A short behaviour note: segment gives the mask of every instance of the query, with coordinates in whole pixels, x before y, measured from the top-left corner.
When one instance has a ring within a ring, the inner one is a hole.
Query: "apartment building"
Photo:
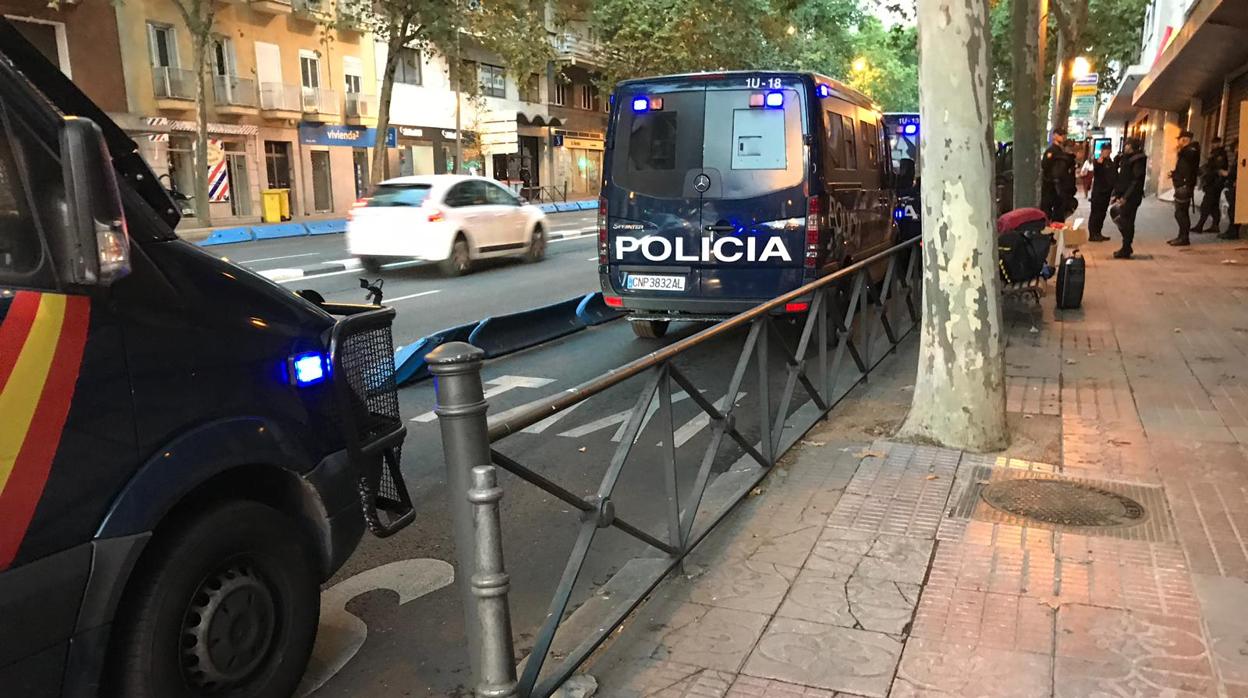
[[[1102,125],[1120,128],[1123,135],[1143,138],[1150,162],[1147,190],[1167,199],[1174,189],[1168,176],[1175,166],[1177,135],[1184,129],[1193,131],[1207,153],[1213,136],[1239,143],[1238,176],[1241,183],[1248,174],[1248,42],[1248,3],[1244,0],[1154,0],[1149,6],[1141,37],[1140,58],[1128,70],[1120,88],[1102,113]],[[1248,222],[1248,187],[1239,186],[1236,210],[1240,222]]]

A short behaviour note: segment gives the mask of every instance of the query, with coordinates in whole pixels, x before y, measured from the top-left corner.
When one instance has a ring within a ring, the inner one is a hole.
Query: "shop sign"
[[[376,141],[375,128],[368,127],[344,125],[310,124],[304,123],[299,125],[299,137],[302,144],[309,145],[359,147],[372,147]],[[389,128],[387,134],[386,143],[387,147],[395,147],[397,140],[395,128]]]
[[[424,132],[422,128],[405,126],[398,126],[397,128],[399,136],[409,138],[424,138]]]
[[[563,146],[568,148],[604,151],[605,147],[604,141],[600,140],[589,139],[568,137],[563,137]]]

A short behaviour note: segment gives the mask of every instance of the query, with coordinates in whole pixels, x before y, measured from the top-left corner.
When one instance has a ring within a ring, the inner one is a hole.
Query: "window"
[[[381,184],[373,193],[367,204],[370,207],[413,207],[422,205],[428,196],[431,188],[430,184]]]
[[[410,48],[400,48],[395,71],[394,82],[403,84],[416,85],[422,84],[422,61],[421,54],[418,50]]]
[[[558,106],[567,106],[568,94],[570,87],[570,83],[561,75],[557,75],[554,80],[551,101],[552,104]]]
[[[238,76],[233,44],[229,38],[220,36],[213,39],[213,68],[216,76]]]
[[[319,58],[312,51],[300,50],[301,83],[305,90],[313,90],[319,88]]]
[[[12,284],[29,286],[37,279],[31,276],[43,266],[44,252],[23,182],[25,173],[18,170],[8,130],[4,129],[0,131],[0,284]],[[31,167],[44,170],[39,174],[48,175],[56,161],[50,157],[26,158]],[[45,176],[32,181],[31,185],[39,188],[48,199],[56,198],[47,194],[56,190],[50,178]],[[34,143],[34,138],[24,141]],[[49,186],[45,190],[41,184]]]
[[[858,162],[856,146],[856,138],[853,118],[843,115],[839,115],[845,147],[845,161],[843,166],[848,169],[858,169]]]
[[[487,64],[479,64],[478,77],[481,94],[485,96],[502,98],[506,97],[506,86],[505,69],[501,67]]]
[[[877,169],[879,164],[879,149],[878,130],[875,124],[865,122],[861,122],[862,134],[862,139],[866,148],[867,162],[867,166],[872,169]]]
[[[345,92],[349,94],[357,94],[361,92],[361,85],[362,79],[360,75],[347,73],[344,74],[345,84]]]
[[[71,77],[68,48],[65,27],[64,23],[28,18],[11,17],[6,17],[18,32],[30,42],[42,55],[59,68],[62,72]]]
[[[518,206],[519,202],[511,192],[496,184],[486,184],[486,195],[488,203],[493,205],[512,206]]]
[[[485,182],[477,180],[469,180],[458,184],[451,188],[445,196],[445,204],[449,207],[460,207],[486,205],[488,201],[486,186],[488,186]]]
[[[580,85],[580,105],[581,109],[596,111],[601,110],[599,94],[597,88],[590,84]]]
[[[343,56],[343,63],[344,81],[345,92],[349,94],[359,94],[362,90],[362,78],[363,66],[362,62],[359,58],[350,56]]]
[[[171,26],[148,23],[149,35],[149,45],[152,63],[153,67],[175,68],[179,66],[178,59],[175,30]]]
[[[279,188],[290,189],[292,185],[291,168],[290,143],[282,141],[269,141],[264,141],[266,177],[269,188]]]
[[[521,101],[532,103],[536,103],[540,102],[540,76],[533,72],[524,82],[519,85],[519,97]]]
[[[842,124],[840,115],[829,111],[824,112],[828,138],[825,144],[826,148],[825,157],[825,169],[830,170],[842,169],[846,168],[844,141],[844,136],[842,132]]]
[[[786,169],[785,114],[784,110],[770,109],[735,109],[733,113],[733,128],[731,169],[738,170]]]
[[[671,170],[675,168],[678,115],[677,111],[664,111],[633,116],[633,126],[629,141],[628,155],[631,168],[639,172],[650,170]]]

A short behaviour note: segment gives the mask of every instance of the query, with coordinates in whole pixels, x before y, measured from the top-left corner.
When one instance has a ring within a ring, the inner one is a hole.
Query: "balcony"
[[[280,83],[265,82],[260,84],[259,101],[261,116],[265,118],[293,121],[299,120],[303,113],[303,105],[302,88],[298,85],[291,85]]]
[[[323,117],[337,115],[341,112],[338,92],[330,89],[314,87],[301,87],[301,95],[302,113],[306,119],[314,121],[324,121]]]
[[[600,66],[599,53],[600,45],[597,41],[584,38],[574,33],[566,32],[553,34],[551,40],[557,60],[564,61],[574,65]]]
[[[177,68],[162,66],[153,66],[153,88],[158,110],[181,111],[186,111],[194,109],[195,90],[196,88],[194,72]]]
[[[292,4],[294,16],[304,20],[321,23],[327,21],[332,15],[332,0],[293,0]]]
[[[291,0],[237,0],[239,4],[248,6],[255,12],[259,14],[274,16],[292,14],[293,9]]]
[[[378,113],[378,99],[376,95],[365,94],[356,92],[347,92],[345,96],[345,111],[344,115],[348,124],[372,126],[376,124]]]
[[[247,115],[256,113],[258,105],[258,97],[255,80],[229,75],[213,75],[213,85],[216,113],[224,115]]]

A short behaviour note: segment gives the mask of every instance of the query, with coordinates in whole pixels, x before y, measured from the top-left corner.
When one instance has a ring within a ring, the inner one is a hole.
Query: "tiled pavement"
[[[1126,263],[1107,259],[1113,243],[1087,248],[1089,275],[1084,310],[1055,315],[1050,294],[1039,309],[1020,306],[1008,311],[1007,404],[1016,445],[1002,454],[980,455],[880,441],[836,441],[836,417],[812,433],[753,497],[698,548],[684,572],[660,587],[617,639],[588,666],[605,696],[779,696],[1216,696],[1248,698],[1248,340],[1248,243],[1225,243],[1200,235],[1195,246],[1180,251],[1161,244],[1172,225],[1168,208],[1150,201],[1141,210],[1140,258]],[[994,515],[976,496],[977,488],[1006,476],[1108,481],[1107,488],[1152,495],[1145,525],[1111,532],[1037,524]],[[883,404],[906,402],[914,368],[897,364],[893,387],[873,382],[866,396]],[[1058,434],[1047,463],[1035,458],[1047,432]]]

